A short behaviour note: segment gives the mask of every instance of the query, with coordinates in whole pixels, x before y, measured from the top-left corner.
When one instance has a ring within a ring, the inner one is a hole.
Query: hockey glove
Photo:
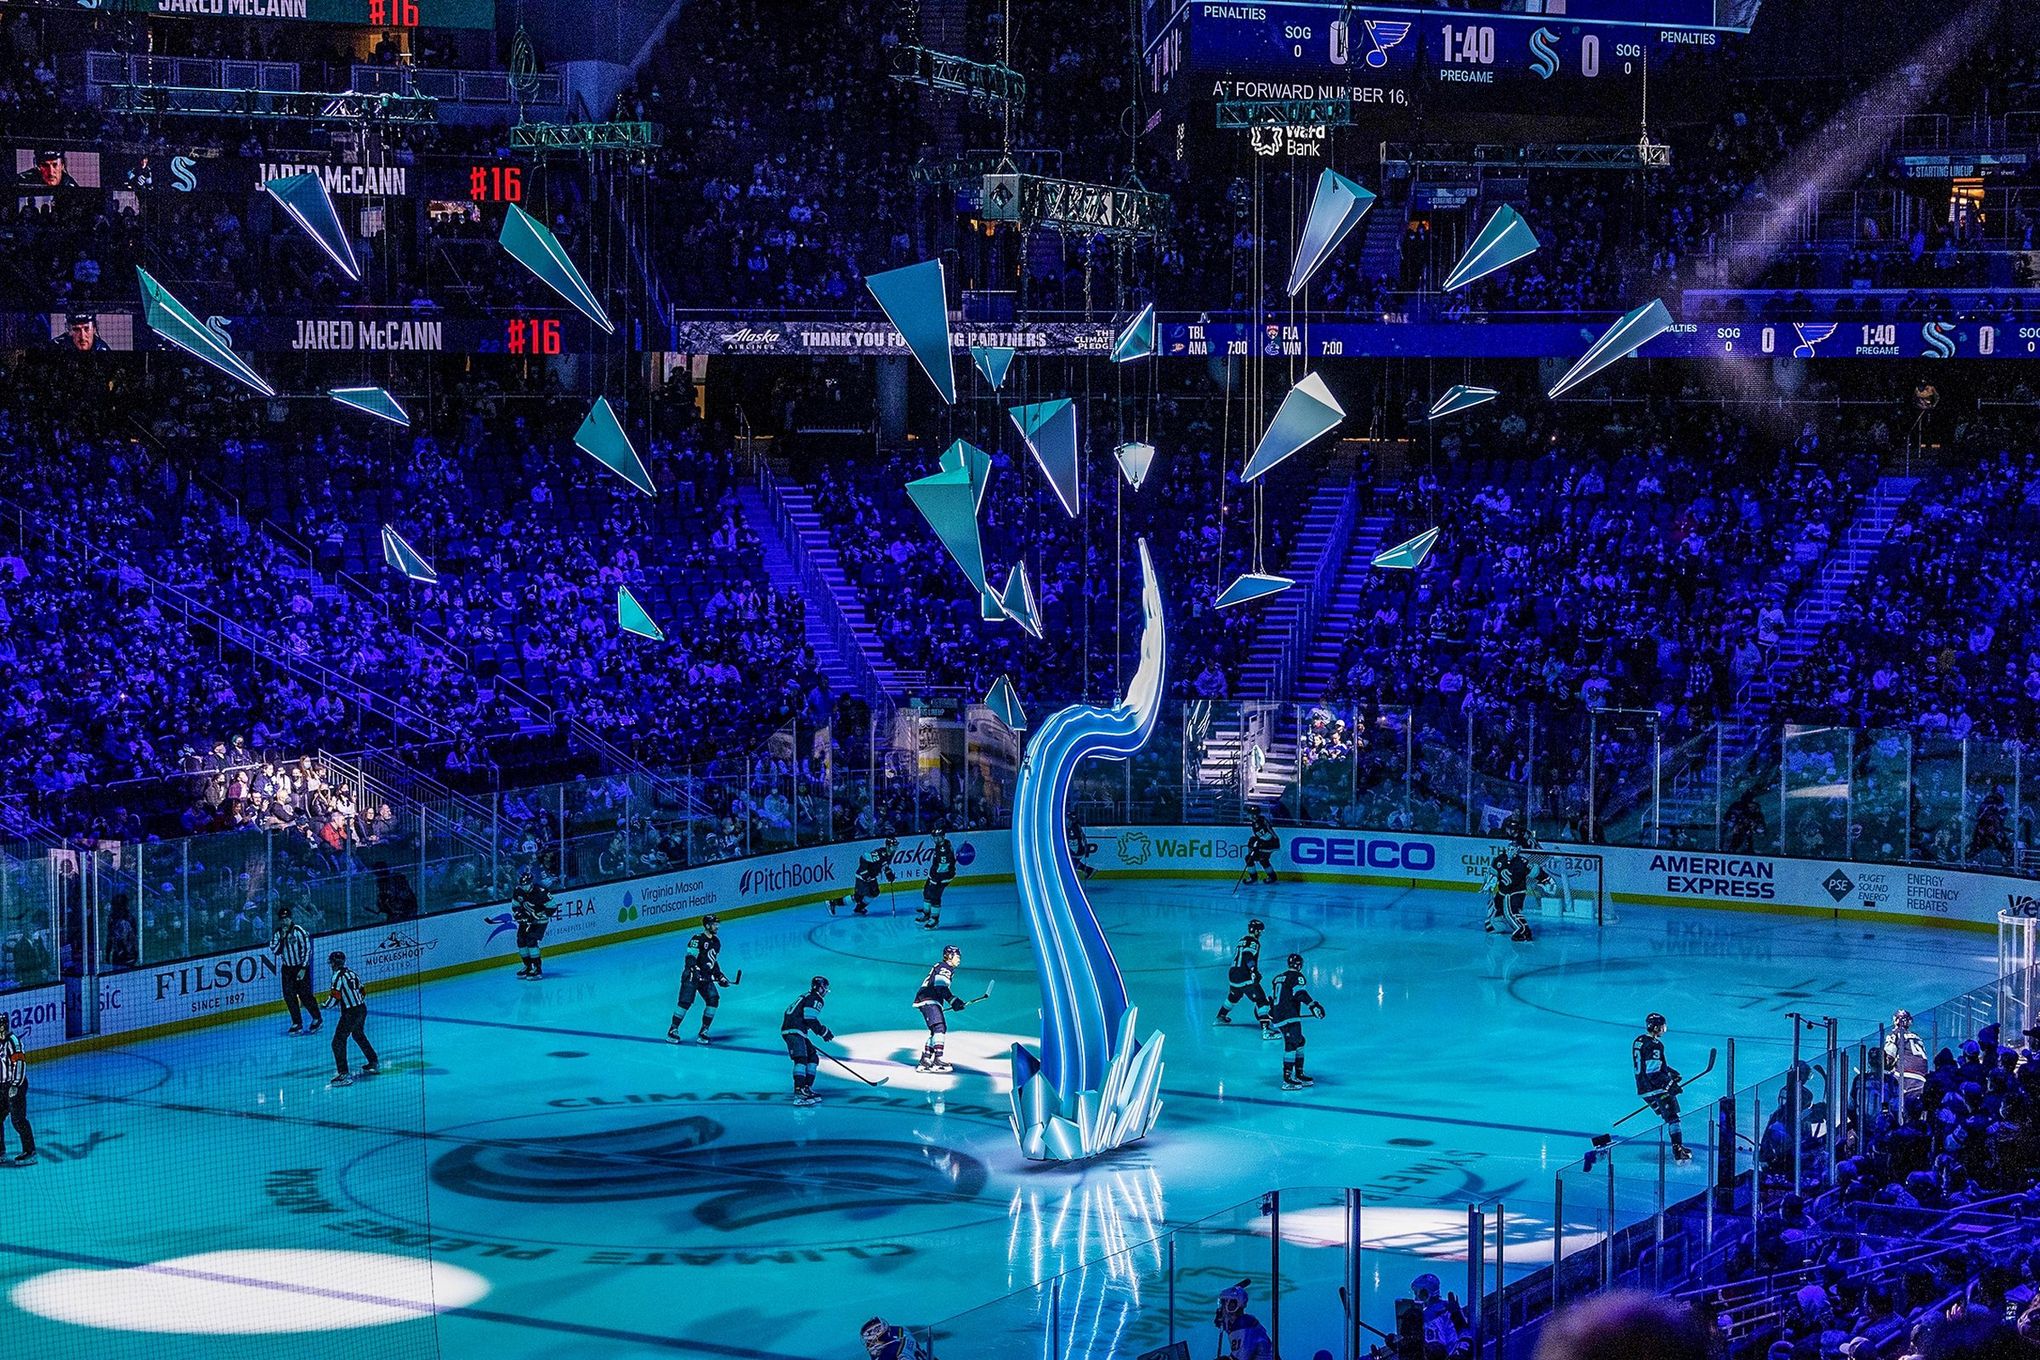
[[[1313,1004],[1313,1013],[1315,1018],[1321,1019],[1326,1017],[1326,1009],[1320,1004]]]
[[[967,1003],[964,999],[958,998],[953,998],[950,1003],[949,1009],[953,1011],[959,1012],[964,1009]]]

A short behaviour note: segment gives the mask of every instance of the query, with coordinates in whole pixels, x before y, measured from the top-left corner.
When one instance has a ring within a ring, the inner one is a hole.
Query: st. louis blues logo
[[[1817,346],[1833,336],[1839,327],[1836,323],[1806,323],[1794,322],[1794,328],[1798,341],[1792,356],[1798,359],[1809,359],[1815,357]]]
[[[1376,69],[1384,68],[1388,63],[1387,51],[1399,45],[1408,38],[1413,24],[1409,21],[1371,20],[1364,21],[1371,47],[1364,59],[1367,66]]]

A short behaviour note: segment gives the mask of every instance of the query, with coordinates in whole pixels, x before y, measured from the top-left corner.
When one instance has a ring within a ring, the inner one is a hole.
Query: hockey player
[[[882,844],[860,857],[856,866],[853,894],[855,915],[868,915],[868,903],[880,893],[879,877],[882,872],[887,883],[895,882],[896,876],[891,866],[897,851],[897,837],[888,836]],[[844,904],[846,898],[839,896],[828,902],[831,914]]]
[[[1243,883],[1251,884],[1258,881],[1257,874],[1265,873],[1267,883],[1273,884],[1277,881],[1271,858],[1273,852],[1280,848],[1281,842],[1264,810],[1256,808],[1252,815],[1244,865]]]
[[[944,1059],[948,1012],[963,1010],[968,1003],[954,995],[952,987],[955,971],[961,962],[961,950],[955,946],[946,946],[940,961],[932,968],[914,995],[913,1004],[919,1011],[928,1029],[928,1034],[917,1070],[930,1073],[950,1073],[954,1067]]]
[[[1249,921],[1246,933],[1236,945],[1234,955],[1228,970],[1228,989],[1226,1001],[1218,1010],[1216,1022],[1222,1025],[1231,1023],[1230,1010],[1243,999],[1252,1000],[1256,1017],[1266,1035],[1270,1030],[1268,996],[1263,986],[1259,960],[1264,922],[1257,918]]]
[[[517,976],[525,981],[542,979],[542,959],[541,946],[547,927],[558,911],[550,905],[550,893],[536,878],[532,868],[526,867],[521,871],[518,885],[513,893],[511,905],[516,932],[516,944],[522,965]]]
[[[1421,1317],[1423,1333],[1423,1357],[1428,1360],[1455,1360],[1471,1354],[1471,1328],[1469,1320],[1455,1295],[1446,1294],[1441,1298],[1442,1284],[1437,1275],[1427,1272],[1413,1279],[1410,1286],[1411,1298]]]
[[[921,905],[917,909],[917,923],[928,929],[935,929],[938,925],[944,891],[957,874],[957,856],[944,828],[938,826],[932,834],[930,863],[923,889]]]
[[[1095,869],[1089,862],[1088,856],[1096,853],[1099,847],[1089,840],[1078,816],[1073,811],[1068,814],[1066,822],[1066,838],[1073,865],[1082,880],[1088,880],[1094,875]]]
[[[814,1040],[833,1041],[833,1032],[818,1018],[830,986],[828,978],[818,975],[812,978],[809,989],[784,1012],[782,1019],[782,1036],[790,1056],[793,1072],[794,1104],[805,1107],[819,1104],[819,1098],[812,1089],[820,1058]]]
[[[1884,1042],[1885,1069],[1896,1077],[1902,1097],[1908,1102],[1917,1102],[1925,1089],[1929,1066],[1924,1042],[1913,1027],[1913,1017],[1907,1009],[1895,1012]]]
[[[1668,1065],[1662,1038],[1667,1029],[1667,1020],[1661,1013],[1652,1012],[1646,1018],[1644,1032],[1633,1041],[1632,1056],[1637,1093],[1662,1120],[1669,1131],[1673,1158],[1678,1162],[1692,1161],[1692,1152],[1684,1145],[1678,1097],[1682,1089],[1680,1072]]]
[[[704,1011],[696,1040],[700,1043],[710,1042],[710,1030],[721,999],[720,987],[734,985],[719,966],[719,956],[722,945],[719,935],[719,917],[711,913],[703,917],[700,930],[691,939],[688,945],[675,1008],[667,1036],[670,1042],[681,1043],[679,1030],[687,1012],[698,995],[704,1003]]]
[[[1215,1317],[1215,1324],[1219,1331],[1219,1360],[1275,1360],[1273,1344],[1268,1332],[1255,1316],[1246,1312],[1248,1281],[1243,1281],[1222,1291]]]
[[[1534,865],[1519,845],[1513,843],[1497,849],[1492,864],[1493,877],[1490,908],[1484,928],[1491,933],[1506,920],[1513,943],[1530,942],[1533,936],[1525,915],[1525,906],[1528,890],[1533,880],[1540,886],[1551,886],[1554,881],[1543,869]]]
[[[1304,1070],[1305,1041],[1303,1019],[1305,1014],[1321,1019],[1325,1017],[1326,1011],[1310,994],[1303,976],[1304,957],[1298,952],[1287,955],[1285,971],[1276,977],[1269,1009],[1272,1022],[1281,1035],[1283,1043],[1283,1090],[1297,1090],[1314,1084],[1314,1080]]]

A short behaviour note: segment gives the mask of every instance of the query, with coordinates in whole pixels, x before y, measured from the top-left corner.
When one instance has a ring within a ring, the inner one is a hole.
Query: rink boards
[[[1956,869],[1598,846],[1609,903],[1727,909],[1994,932],[1999,911],[2027,909],[2040,885],[2009,875]],[[818,903],[850,891],[857,858],[877,842],[862,841],[784,852],[561,892],[544,947],[553,954],[691,928],[710,910],[729,918]],[[66,1042],[68,1012],[82,997],[63,985],[22,990],[0,998],[30,1048],[46,1053],[103,1046],[228,1020],[276,1004],[277,962],[263,947],[102,975],[97,981],[97,1033]],[[1321,883],[1476,892],[1482,889],[1495,843],[1490,838],[1282,827],[1277,870]],[[431,980],[500,963],[514,952],[513,926],[507,903],[493,903],[410,920],[314,935],[314,977],[323,977],[327,953],[343,950],[371,990]],[[1245,858],[1244,828],[1178,827],[1093,828],[1100,876],[1129,879],[1237,877]],[[959,887],[1012,881],[1008,832],[958,835]],[[903,838],[899,882],[888,891],[916,898],[929,840]]]

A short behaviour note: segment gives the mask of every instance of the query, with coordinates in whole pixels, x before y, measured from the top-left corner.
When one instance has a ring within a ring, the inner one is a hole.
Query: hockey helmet
[[[1895,1027],[1910,1027],[1913,1018],[1909,1010],[1901,1009],[1893,1015],[1893,1023]]]
[[[1667,1028],[1668,1022],[1665,1016],[1657,1012],[1651,1012],[1646,1016],[1645,1026],[1646,1032],[1654,1033]]]
[[[1219,1297],[1222,1311],[1227,1312],[1236,1312],[1244,1310],[1247,1302],[1249,1281],[1242,1281],[1222,1291]]]
[[[702,919],[701,924],[704,929],[714,931],[719,925],[719,916],[714,913],[708,913]]]
[[[1419,1302],[1426,1302],[1437,1299],[1442,1290],[1442,1283],[1437,1275],[1427,1272],[1416,1277],[1411,1281],[1410,1288],[1412,1297]]]
[[[1289,968],[1296,970],[1301,970],[1304,964],[1304,958],[1302,954],[1292,952],[1287,957],[1286,963]]]
[[[1247,928],[1249,934],[1261,934],[1265,929],[1265,922],[1258,918],[1250,919]]]
[[[960,962],[962,957],[960,948],[954,945],[946,945],[943,950],[943,958],[945,962]]]
[[[811,980],[809,991],[811,995],[818,997],[825,997],[830,987],[829,981],[825,976],[815,975]]]

